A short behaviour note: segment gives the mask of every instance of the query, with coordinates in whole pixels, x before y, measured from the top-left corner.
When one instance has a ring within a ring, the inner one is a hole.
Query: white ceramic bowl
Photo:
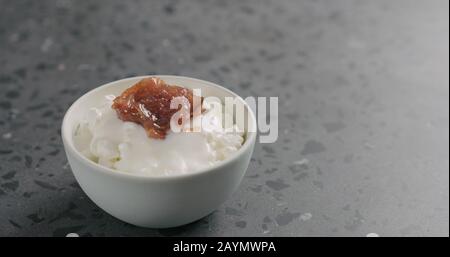
[[[201,88],[203,96],[215,96],[221,98],[228,96],[236,97],[243,106],[250,122],[245,135],[245,141],[243,145],[234,155],[222,162],[210,168],[193,172],[194,173],[162,177],[152,177],[132,174],[118,170],[114,170],[100,165],[86,158],[74,147],[73,136],[74,129],[91,107],[96,107],[104,95],[111,94],[119,95],[123,90],[131,86],[146,76],[128,78],[106,84],[90,91],[73,103],[66,113],[62,125],[61,133],[66,154],[74,176],[85,193],[101,208],[116,218],[138,226],[156,228],[174,227],[192,222],[209,214],[225,201],[239,185],[248,167],[256,139],[256,121],[255,116],[251,109],[242,98],[229,90],[213,83],[188,77],[155,75],[170,84],[174,84],[189,88]]]

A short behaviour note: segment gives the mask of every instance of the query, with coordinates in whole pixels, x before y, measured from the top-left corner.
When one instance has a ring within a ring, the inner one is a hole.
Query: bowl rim
[[[107,175],[115,176],[120,178],[124,178],[151,181],[166,181],[199,176],[219,170],[223,167],[235,161],[246,152],[250,151],[252,152],[256,140],[257,130],[257,124],[255,115],[252,109],[242,97],[228,89],[212,82],[185,76],[169,75],[143,75],[124,78],[103,84],[95,88],[90,90],[79,97],[72,103],[65,113],[64,116],[61,127],[61,137],[63,142],[63,146],[66,151],[66,155],[70,154],[79,161],[92,169]],[[217,88],[226,92],[237,98],[244,103],[244,106],[249,114],[248,117],[251,121],[251,125],[255,128],[255,132],[245,131],[246,139],[241,148],[226,159],[217,163],[210,167],[199,169],[188,173],[184,173],[166,176],[155,176],[136,173],[132,173],[107,167],[94,162],[83,155],[76,149],[73,143],[73,137],[70,141],[69,138],[73,135],[69,135],[68,115],[81,100],[81,99],[105,88],[114,86],[115,84],[125,82],[131,80],[139,80],[147,77],[172,78],[194,81],[213,87]],[[72,173],[74,171],[71,166]]]

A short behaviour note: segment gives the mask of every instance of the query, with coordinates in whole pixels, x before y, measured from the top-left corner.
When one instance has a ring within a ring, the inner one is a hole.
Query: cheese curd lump
[[[76,147],[84,156],[101,165],[121,171],[152,176],[167,176],[188,173],[210,167],[226,159],[235,152],[239,150],[244,141],[244,133],[239,131],[234,123],[228,126],[223,125],[224,115],[233,120],[229,113],[225,112],[225,108],[211,108],[215,105],[206,99],[202,102],[202,110],[201,114],[191,119],[191,123],[187,124],[181,132],[177,133],[170,130],[161,138],[151,137],[146,129],[139,123],[123,120],[118,116],[118,112],[113,107],[116,96],[108,95],[99,100],[99,106],[92,108],[79,123],[74,132],[74,142]],[[192,132],[192,124],[197,127],[201,125],[200,132]],[[215,103],[223,106],[222,102]]]

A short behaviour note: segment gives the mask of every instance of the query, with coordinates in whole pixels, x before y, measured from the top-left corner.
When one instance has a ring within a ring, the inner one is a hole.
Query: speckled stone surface
[[[386,236],[449,236],[449,146],[448,1],[277,1],[273,0],[247,1],[46,1],[0,0],[0,236],[63,236],[70,232],[90,236],[365,236],[370,233]],[[179,228],[160,230],[138,228],[124,223],[108,215],[91,202],[78,186],[67,163],[60,137],[61,120],[67,107],[83,93],[104,83],[138,74],[171,74],[191,76],[219,83],[244,96],[280,96],[279,139],[275,144],[257,145],[251,164],[241,185],[231,198],[216,211],[204,219]]]

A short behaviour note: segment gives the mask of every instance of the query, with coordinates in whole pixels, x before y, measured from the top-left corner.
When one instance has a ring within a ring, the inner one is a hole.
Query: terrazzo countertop
[[[449,236],[449,48],[448,1],[296,1],[257,0],[241,1],[49,1],[0,0],[0,236],[63,236],[71,232],[87,236],[365,236],[370,233],[386,236]],[[244,96],[279,96],[279,137],[276,143],[257,145],[249,168],[238,190],[214,213],[194,223],[177,228],[158,230],[140,228],[121,222],[102,211],[83,193],[72,174],[64,153],[60,136],[60,126],[64,113],[71,103],[87,91],[107,82],[126,77],[145,74],[170,74],[190,76],[218,83]]]

